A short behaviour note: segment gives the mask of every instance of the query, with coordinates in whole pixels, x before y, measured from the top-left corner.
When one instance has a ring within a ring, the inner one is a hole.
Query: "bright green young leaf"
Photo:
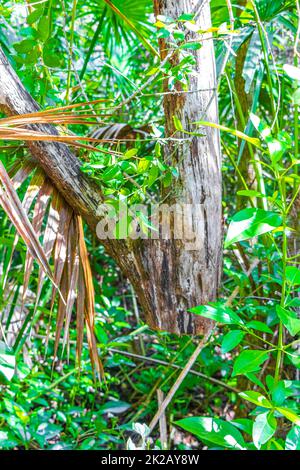
[[[237,194],[241,196],[250,197],[266,197],[265,195],[258,191],[254,190],[239,190],[241,191],[237,191]]]
[[[297,425],[298,426],[300,426],[300,418],[294,411],[287,408],[277,407],[276,408],[277,412],[278,411],[290,421]]]
[[[268,399],[260,393],[255,391],[248,391],[244,392],[240,392],[239,395],[244,399],[258,406],[264,407],[267,408],[272,408],[272,405]]]
[[[287,310],[278,305],[276,307],[276,311],[278,316],[284,325],[291,335],[291,336],[295,336],[300,330],[300,320],[295,312],[290,310]]]
[[[136,148],[132,148],[128,150],[124,153],[124,154],[122,158],[124,159],[128,159],[133,157],[134,156],[138,153],[138,149]]]
[[[300,285],[300,269],[294,266],[288,266],[286,269],[286,278],[288,283],[293,286],[296,285]]]
[[[228,352],[230,351],[238,345],[242,340],[245,334],[243,331],[237,330],[232,330],[225,335],[222,341],[221,350],[223,354]]]
[[[262,363],[266,361],[269,355],[267,351],[250,350],[246,350],[239,355],[235,361],[233,369],[233,376],[249,373],[247,372],[256,372],[259,368]]]
[[[173,119],[174,125],[176,130],[179,131],[183,131],[183,127],[181,122],[177,116],[175,115],[174,114]]]
[[[261,148],[260,142],[259,139],[251,137],[247,135],[242,132],[235,129],[229,128],[225,126],[216,123],[204,121],[198,121],[193,123],[196,125],[212,127],[233,135],[241,139],[246,141],[259,148]]]
[[[276,213],[257,208],[247,208],[234,215],[230,223],[225,243],[225,248],[237,242],[250,239],[256,236],[273,231],[273,230],[281,225],[282,221],[281,216]]]
[[[213,320],[220,323],[241,325],[243,322],[237,314],[228,307],[222,304],[214,305],[210,305],[198,306],[188,310],[193,313]]]
[[[292,428],[287,435],[285,443],[285,450],[300,450],[300,427],[298,426],[296,426]]]
[[[266,443],[274,434],[276,430],[277,424],[275,417],[274,419],[273,411],[268,411],[268,412],[260,414],[256,417],[253,427],[252,435],[254,444],[256,448],[260,449],[262,445]]]
[[[246,446],[243,438],[238,429],[230,423],[217,418],[205,417],[190,417],[192,418],[187,418],[177,421],[175,424],[187,431],[192,433],[200,439],[213,444],[230,449],[245,450]]]

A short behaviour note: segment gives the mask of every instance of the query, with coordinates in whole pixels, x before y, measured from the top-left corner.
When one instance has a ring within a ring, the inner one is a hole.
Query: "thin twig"
[[[212,331],[208,332],[198,344],[195,350],[188,361],[186,365],[171,388],[152,420],[149,427],[151,433],[155,427],[168,406],[172,400],[175,394],[178,390],[183,381],[191,369],[208,339],[211,335]]]

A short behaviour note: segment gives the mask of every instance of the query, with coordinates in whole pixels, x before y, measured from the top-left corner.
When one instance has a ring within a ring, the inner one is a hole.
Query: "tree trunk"
[[[185,216],[185,225],[188,229],[188,236],[179,239],[137,240],[105,240],[101,241],[133,286],[150,327],[178,334],[204,334],[212,327],[210,321],[187,312],[188,308],[215,300],[219,285],[221,266],[222,230],[221,217],[221,185],[219,133],[215,130],[206,128],[200,131],[203,136],[191,138],[186,144],[177,146],[170,143],[164,150],[166,159],[178,167],[179,177],[173,185],[174,190],[165,203],[171,204],[188,205]],[[33,142],[28,145],[31,152],[70,205],[85,218],[91,229],[95,230],[99,219],[99,206],[102,202],[101,190],[80,171],[80,162],[66,145],[53,142]],[[174,132],[173,116],[178,116],[185,130],[190,131],[194,130],[193,122],[204,118],[209,121],[217,122],[216,82],[213,43],[213,40],[205,40],[201,49],[194,52],[196,63],[196,72],[191,78],[189,94],[165,94],[164,105],[166,120],[166,132],[168,136]],[[36,111],[38,106],[25,89],[0,48],[0,106],[9,114],[23,114]],[[205,30],[211,26],[209,2],[192,0],[165,0],[155,2],[156,13],[176,18],[183,13],[189,13],[197,7],[200,12],[197,18],[198,29]],[[51,125],[39,125],[34,128],[50,134],[58,133]],[[198,245],[192,249],[189,232],[193,232],[198,240]],[[162,56],[168,48],[167,44],[161,44]],[[196,91],[203,89],[211,91]]]
[[[204,304],[215,299],[218,291],[221,267],[222,233],[221,210],[221,157],[218,131],[211,128],[201,129],[202,137],[194,137],[184,145],[171,142],[164,150],[164,158],[179,169],[179,180],[173,183],[172,192],[166,202],[187,205],[185,223],[186,231],[195,233],[198,239],[198,246],[191,250],[188,239],[176,240],[153,240],[144,243],[143,262],[145,270],[148,274],[146,289],[152,291],[153,310],[156,311],[156,326],[164,330],[178,333],[197,334],[206,332],[211,326],[211,322],[186,312],[189,307]],[[194,51],[196,73],[190,77],[189,93],[180,93],[181,88],[177,86],[178,94],[165,94],[164,100],[166,136],[170,136],[175,132],[173,116],[177,117],[186,131],[196,131],[192,123],[202,119],[213,122],[218,122],[215,63],[213,40],[206,40],[211,36],[206,33],[201,49]],[[193,0],[155,0],[155,14],[177,19],[181,14],[199,12],[195,19],[200,30],[208,30],[211,26],[209,2]],[[169,53],[168,40],[161,40],[160,46],[162,60]],[[172,65],[177,65],[179,59],[176,54],[171,60]],[[176,137],[187,138],[187,135],[176,133]],[[168,92],[167,79],[163,91]],[[194,39],[195,35],[190,33],[189,39]]]

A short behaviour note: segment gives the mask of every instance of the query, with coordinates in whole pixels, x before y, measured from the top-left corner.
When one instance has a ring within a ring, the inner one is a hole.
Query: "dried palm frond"
[[[37,310],[46,275],[50,278],[53,284],[52,295],[49,300],[50,308],[50,318],[54,307],[56,298],[58,298],[54,355],[57,356],[60,339],[63,332],[63,350],[69,343],[69,333],[75,302],[77,298],[76,328],[77,332],[76,357],[80,364],[85,325],[92,365],[97,375],[101,376],[103,372],[102,366],[98,354],[96,340],[94,334],[94,323],[95,313],[93,280],[84,235],[81,217],[73,211],[40,168],[36,168],[30,163],[26,162],[22,165],[14,165],[10,172],[10,177],[0,161],[0,203],[16,229],[17,233],[11,249],[10,259],[6,266],[5,279],[9,278],[9,273],[19,236],[23,239],[27,247],[23,285],[14,304],[18,307],[18,333],[14,328],[15,338],[13,345],[15,349],[20,349],[25,340],[28,330],[32,329],[35,321]],[[33,269],[34,260],[40,264],[34,309],[27,309],[26,304],[28,300],[30,279]],[[15,189],[20,187],[28,177],[30,181],[21,204]],[[6,330],[10,331],[10,321],[6,321]],[[12,287],[7,282],[7,288]],[[53,263],[53,270],[49,267]]]
[[[17,232],[4,268],[4,280],[2,288],[6,286],[13,260],[13,256],[20,237],[24,240],[27,247],[24,276],[20,303],[18,296],[15,302],[21,308],[18,320],[22,319],[22,323],[14,342],[14,348],[19,350],[24,343],[27,331],[33,327],[46,275],[53,285],[50,307],[50,316],[54,308],[55,300],[58,295],[54,356],[57,356],[60,339],[63,332],[63,350],[69,343],[69,330],[75,303],[77,308],[76,319],[77,340],[76,357],[80,363],[85,325],[92,366],[99,377],[103,372],[101,363],[99,359],[94,331],[95,308],[93,280],[87,250],[85,243],[81,217],[69,206],[42,170],[31,163],[14,164],[8,173],[0,160],[0,203],[13,224]],[[0,139],[6,140],[39,141],[55,141],[95,150],[91,145],[79,143],[80,139],[94,144],[111,142],[112,139],[81,136],[70,134],[65,126],[76,124],[99,124],[98,114],[88,114],[84,110],[75,115],[73,109],[94,104],[104,100],[97,100],[93,102],[79,104],[0,119]],[[26,303],[28,296],[30,279],[33,269],[34,259],[40,265],[34,308],[26,312]],[[16,192],[27,178],[31,178],[21,204]],[[60,133],[48,124],[60,125]],[[9,328],[11,315],[6,320],[6,327]],[[54,267],[53,273],[50,267],[51,259]],[[109,153],[119,154],[110,149]],[[43,241],[39,240],[43,232]],[[32,221],[28,220],[31,213]]]

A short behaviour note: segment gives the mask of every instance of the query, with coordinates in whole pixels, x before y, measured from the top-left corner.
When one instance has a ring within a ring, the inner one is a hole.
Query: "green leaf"
[[[241,196],[252,197],[266,197],[265,195],[258,191],[254,190],[239,190],[241,191],[237,191],[237,194]]]
[[[138,153],[138,149],[134,148],[127,150],[124,154],[122,158],[124,159],[128,159],[133,157],[134,156]]]
[[[119,414],[123,413],[128,410],[131,406],[129,403],[122,401],[107,401],[106,403],[99,408],[99,413],[104,414],[106,413]]]
[[[173,119],[174,125],[176,130],[179,131],[183,131],[183,127],[181,122],[177,116],[175,115],[174,114]]]
[[[137,169],[138,173],[143,173],[147,171],[151,163],[148,159],[144,158],[143,158],[139,160],[138,167]]]
[[[285,443],[285,450],[300,450],[300,427],[296,426],[292,428],[287,435]]]
[[[259,321],[253,320],[246,324],[247,328],[254,329],[263,332],[271,334],[273,334],[273,331],[265,324]]]
[[[297,425],[298,426],[300,426],[300,418],[296,413],[295,415],[294,411],[287,408],[276,407],[277,412],[278,411],[290,421]]]
[[[261,148],[261,145],[259,139],[251,137],[247,135],[242,132],[235,129],[229,128],[225,126],[213,122],[201,121],[197,121],[193,123],[193,124],[201,126],[206,126],[218,129],[225,132],[233,135],[241,139],[246,141],[259,148]]]
[[[272,231],[281,225],[282,220],[279,214],[261,209],[255,208],[247,208],[234,215],[230,224],[225,242],[225,248],[237,242],[250,239],[256,236]]]
[[[193,14],[189,14],[185,13],[181,15],[180,15],[177,20],[178,22],[185,21],[192,21],[194,19],[194,15]]]
[[[31,13],[28,15],[26,20],[29,25],[31,25],[37,21],[43,14],[44,8],[43,6],[40,6]]]
[[[147,183],[148,187],[151,187],[157,179],[158,177],[159,171],[157,167],[158,166],[152,166],[149,172],[148,179]]]
[[[242,340],[245,334],[243,331],[238,330],[234,330],[232,331],[231,331],[225,335],[222,341],[221,350],[222,353],[226,353],[230,351],[238,345]]]
[[[296,313],[290,310],[283,309],[280,305],[276,305],[276,312],[283,324],[292,336],[295,336],[300,330],[300,319],[298,318]]]
[[[296,89],[292,96],[293,104],[296,105],[300,105],[300,88]]]
[[[220,323],[241,325],[244,323],[237,314],[228,307],[223,304],[218,304],[214,306],[212,305],[207,305],[194,307],[188,310],[191,312],[213,320]]]
[[[268,352],[264,351],[250,350],[246,350],[239,355],[235,361],[233,369],[233,376],[249,373],[247,372],[255,372],[259,370],[259,366],[267,359],[269,355]]]
[[[239,395],[240,396],[244,399],[258,406],[261,406],[267,408],[272,408],[272,405],[270,401],[264,396],[260,393],[255,391],[248,391],[244,392],[240,392]]]
[[[15,50],[19,53],[25,53],[29,52],[35,47],[36,43],[37,42],[33,39],[31,39],[27,38],[29,39],[24,39],[24,40],[14,44],[13,46]]]
[[[167,172],[163,178],[162,180],[163,184],[164,187],[166,188],[170,186],[172,182],[172,176],[171,172]]]
[[[285,385],[284,381],[279,381],[276,386],[272,389],[272,399],[273,403],[277,406],[281,406],[284,402],[288,394]]]
[[[201,48],[203,46],[199,43],[186,43],[181,46],[180,45],[180,49],[197,50]]]
[[[4,376],[7,381],[10,381],[13,377],[15,372],[16,362],[15,357],[12,351],[8,348],[4,342],[0,341],[0,376]]]
[[[231,423],[239,429],[248,434],[252,437],[253,421],[247,418],[238,418],[236,419],[231,421]]]
[[[296,80],[300,81],[300,68],[289,64],[284,64],[283,67],[284,72],[291,78],[294,80]]]
[[[253,427],[252,435],[254,444],[256,448],[260,449],[262,445],[266,443],[274,434],[276,430],[277,424],[275,417],[274,419],[273,410],[265,413],[259,414],[256,418]]]
[[[289,284],[293,286],[296,285],[300,285],[300,269],[294,266],[288,266],[286,269],[286,279]]]
[[[245,450],[246,445],[242,436],[238,429],[228,422],[217,418],[205,417],[193,417],[189,418],[185,418],[174,423],[187,431],[195,435],[200,439],[225,448]]]
[[[50,31],[49,26],[49,20],[47,16],[42,16],[39,21],[38,24],[37,28],[39,35],[40,39],[44,42],[48,39]]]

